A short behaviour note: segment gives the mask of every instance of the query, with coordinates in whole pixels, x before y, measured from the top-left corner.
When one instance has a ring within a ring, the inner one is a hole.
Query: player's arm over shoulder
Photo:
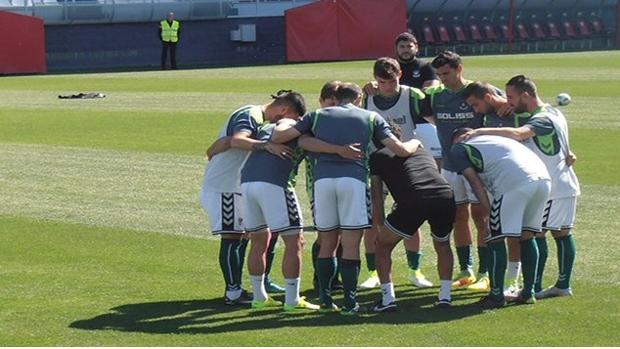
[[[417,151],[417,150],[421,145],[420,141],[414,138],[406,142],[401,142],[391,131],[388,124],[380,115],[376,114],[373,122],[375,123],[374,128],[374,134],[373,136],[374,140],[380,142],[395,154],[400,157],[408,157]]]
[[[302,134],[307,132],[310,130],[313,123],[310,119],[310,115],[307,115],[298,121],[290,119],[283,119],[279,120],[271,138],[271,141],[275,143],[285,143],[293,139],[298,137]]]

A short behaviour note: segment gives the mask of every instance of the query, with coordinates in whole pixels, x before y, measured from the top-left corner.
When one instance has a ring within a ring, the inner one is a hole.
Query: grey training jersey
[[[312,163],[314,181],[324,178],[335,178],[348,177],[357,179],[364,182],[368,182],[368,165],[369,147],[373,141],[380,142],[385,139],[392,136],[389,126],[379,114],[359,108],[350,103],[342,106],[337,106],[320,109],[306,116],[294,126],[301,133],[309,133],[321,140],[331,144],[344,145],[355,143],[359,143],[361,148],[364,152],[364,158],[359,160],[351,160],[345,159],[336,154],[314,154]]]
[[[480,128],[483,124],[483,116],[475,113],[472,107],[468,105],[463,97],[463,92],[465,88],[471,81],[467,81],[465,86],[457,91],[452,91],[442,84],[438,86],[427,89],[426,93],[429,99],[437,130],[438,139],[442,148],[442,167],[447,170],[452,171],[457,171],[448,156],[452,145],[452,134],[454,130],[465,127],[474,128]]]
[[[296,149],[293,159],[289,160],[283,159],[265,150],[261,151],[252,151],[241,171],[241,183],[252,182],[267,182],[285,188],[295,188],[295,180],[299,163],[303,160],[304,153],[301,148],[297,148],[297,141],[296,139],[285,144],[291,148]],[[256,139],[263,141],[269,141],[273,134],[276,124],[269,123],[262,126],[259,130]]]
[[[546,166],[549,173],[552,179],[552,188],[548,199],[554,199],[572,197],[580,195],[580,187],[579,182],[572,166],[567,166],[566,161],[570,148],[569,143],[567,122],[563,114],[557,109],[547,104],[538,109],[529,120],[526,125],[532,129],[537,136],[527,139],[524,143],[527,147],[537,154]]]
[[[467,168],[473,168],[480,176],[489,191],[495,197],[520,187],[525,183],[541,179],[551,179],[545,166],[538,156],[521,143],[510,138],[488,135],[482,135],[474,137],[463,143],[456,144],[452,147],[450,155],[457,172],[461,173]]]

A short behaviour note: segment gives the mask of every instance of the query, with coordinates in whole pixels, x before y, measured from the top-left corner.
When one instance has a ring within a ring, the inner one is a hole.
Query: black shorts
[[[410,202],[397,204],[395,209],[389,214],[384,225],[394,233],[405,239],[409,239],[425,221],[428,221],[431,229],[431,235],[435,241],[443,242],[448,241],[454,224],[456,210],[456,206],[452,190],[444,190],[440,191],[426,191],[412,198]]]

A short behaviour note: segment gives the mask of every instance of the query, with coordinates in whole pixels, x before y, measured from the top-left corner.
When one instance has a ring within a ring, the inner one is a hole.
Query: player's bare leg
[[[285,249],[282,264],[282,271],[285,282],[285,294],[284,311],[292,311],[305,309],[318,310],[319,306],[306,302],[304,298],[300,297],[299,291],[300,287],[300,276],[302,261],[302,254],[304,243],[304,238],[301,230],[296,229],[294,232],[290,231],[281,233],[281,235],[285,245]]]
[[[382,297],[372,309],[377,312],[392,311],[396,309],[394,285],[393,284],[391,276],[392,268],[392,262],[391,255],[394,248],[401,239],[401,238],[388,230],[385,226],[381,226],[377,241],[376,254],[377,270],[380,281]]]
[[[271,235],[268,229],[263,229],[250,234],[250,252],[247,260],[249,275],[253,289],[254,301],[259,302],[267,301],[268,297],[264,284],[266,261],[266,253],[269,243]]]
[[[449,306],[451,303],[451,291],[452,275],[454,260],[452,251],[449,240],[444,242],[433,240],[433,244],[437,255],[437,269],[440,281],[440,293],[439,291],[437,306],[444,305]]]

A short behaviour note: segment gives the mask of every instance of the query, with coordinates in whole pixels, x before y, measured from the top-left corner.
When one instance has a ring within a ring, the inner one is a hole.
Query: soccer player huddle
[[[474,304],[486,309],[504,307],[508,302],[531,304],[542,298],[572,295],[570,280],[575,257],[575,244],[572,232],[580,186],[572,166],[576,159],[569,146],[567,121],[559,110],[541,101],[534,81],[522,75],[509,78],[504,91],[487,83],[464,79],[462,58],[454,52],[443,51],[428,64],[417,59],[417,40],[409,33],[400,33],[395,42],[397,59],[377,58],[373,68],[374,80],[362,88],[351,82],[329,81],[322,88],[319,100],[321,108],[307,113],[303,96],[295,91],[280,90],[268,104],[244,106],[231,114],[216,140],[207,150],[208,164],[201,193],[201,203],[208,216],[212,232],[221,236],[219,260],[226,287],[224,301],[227,305],[250,304],[252,308],[281,308],[286,312],[316,311],[355,315],[365,311],[386,312],[398,309],[391,274],[393,249],[403,239],[410,271],[409,279],[414,287],[432,287],[420,269],[420,226],[427,221],[437,258],[437,267],[440,283],[435,307],[450,308],[452,290],[462,288],[489,293]],[[295,178],[302,159],[306,164],[306,181],[317,238],[312,247],[314,282],[320,298],[314,303],[300,296],[300,275],[303,246],[303,218],[295,190]],[[558,252],[558,282],[543,290],[542,277],[548,255],[546,232],[551,230]],[[269,279],[277,236],[281,236],[285,246],[282,267],[284,288]],[[381,288],[381,295],[374,305],[365,309],[357,303],[357,289]],[[472,233],[468,225],[471,217],[477,232],[478,273],[473,272]],[[247,268],[253,291],[251,295],[242,288],[242,271],[248,242]],[[359,284],[361,264],[360,246],[363,239],[369,278]],[[460,271],[453,277],[454,259],[450,239],[452,232]],[[344,291],[343,304],[335,305],[331,294],[336,288]],[[395,203],[386,218],[384,204],[388,191]],[[284,292],[284,302],[273,299],[270,294]]]

